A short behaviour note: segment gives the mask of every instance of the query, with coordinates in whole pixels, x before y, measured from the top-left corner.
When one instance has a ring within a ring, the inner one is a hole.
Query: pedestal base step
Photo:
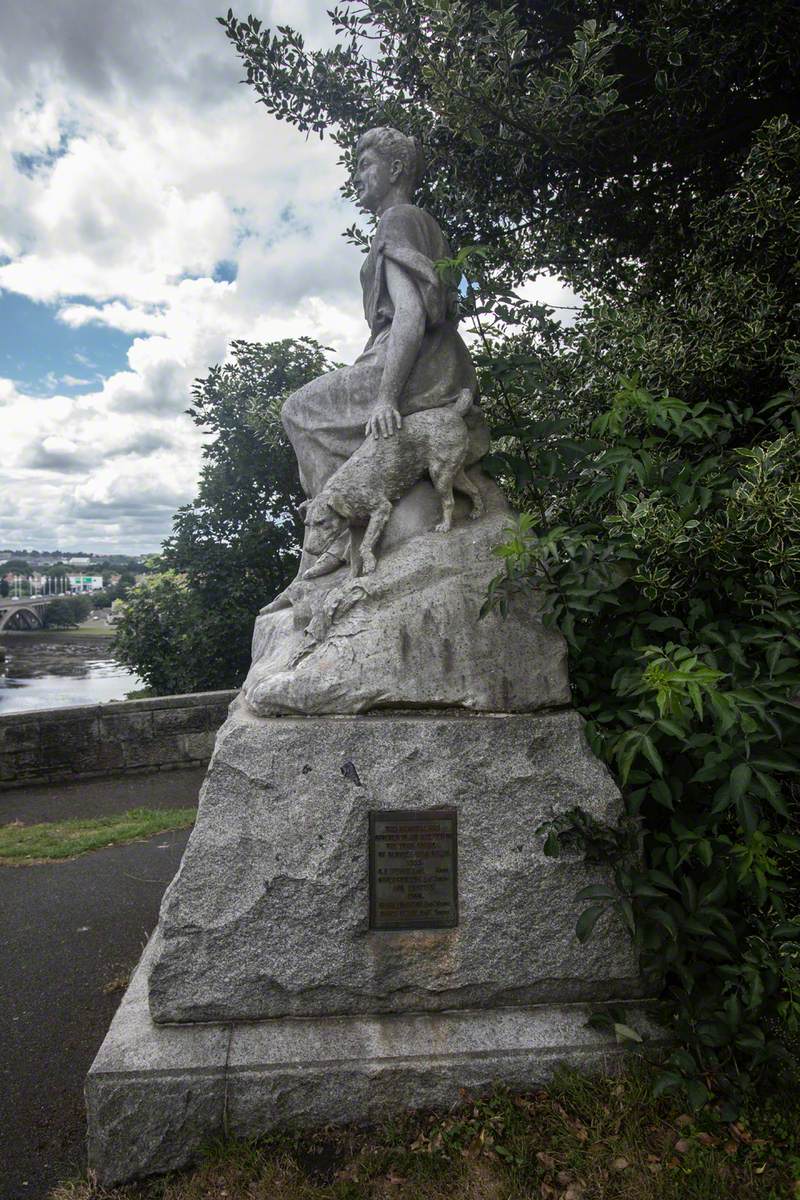
[[[255,1022],[157,1026],[151,1021],[147,1000],[147,980],[155,946],[152,938],[90,1071],[86,1086],[89,1162],[101,1184],[109,1185],[190,1165],[210,1138],[223,1132],[245,1137],[292,1125],[311,1127],[332,1123],[369,1122],[399,1111],[449,1106],[459,1098],[459,1089],[483,1092],[500,1083],[524,1092],[545,1083],[559,1063],[583,1069],[612,1070],[621,1066],[626,1050],[585,1025],[593,1005],[574,1003],[406,1014],[273,1019]],[[645,1016],[641,1003],[623,1002],[627,1021],[641,1032],[649,1051],[666,1042],[665,1034]]]

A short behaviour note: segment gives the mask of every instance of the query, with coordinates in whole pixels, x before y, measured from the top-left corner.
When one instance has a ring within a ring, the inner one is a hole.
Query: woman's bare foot
[[[292,603],[289,593],[289,588],[282,592],[266,605],[260,609],[259,615],[263,615],[273,613],[291,607]]]

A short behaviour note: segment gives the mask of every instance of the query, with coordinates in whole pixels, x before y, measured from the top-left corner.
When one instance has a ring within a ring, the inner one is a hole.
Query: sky
[[[307,335],[330,347],[339,361],[353,361],[367,341],[357,277],[362,255],[340,235],[356,214],[338,193],[342,178],[337,149],[273,119],[241,80],[244,70],[216,20],[229,4],[201,0],[4,0],[0,42],[0,547],[152,553],[169,533],[173,511],[195,496],[203,437],[186,414],[192,382],[227,356],[232,339],[263,341]],[[315,46],[332,39],[324,0],[248,0],[236,15],[255,14],[267,25],[292,24]],[[572,298],[552,279],[535,285],[538,298],[568,304]]]

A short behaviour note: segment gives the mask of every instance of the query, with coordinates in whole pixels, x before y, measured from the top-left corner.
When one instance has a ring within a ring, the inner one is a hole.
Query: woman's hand
[[[398,410],[390,404],[379,402],[365,426],[365,432],[367,436],[388,438],[394,435],[402,426],[402,417]]]

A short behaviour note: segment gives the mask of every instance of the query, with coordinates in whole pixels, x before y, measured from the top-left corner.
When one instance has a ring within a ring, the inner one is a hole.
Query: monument
[[[612,1061],[620,1049],[585,1023],[598,1004],[625,1004],[639,1028],[658,1036],[639,1010],[644,988],[633,948],[621,926],[608,919],[585,946],[574,935],[581,886],[608,881],[606,871],[575,858],[545,858],[537,828],[576,804],[607,823],[617,819],[622,805],[612,778],[587,747],[580,718],[571,708],[564,641],[542,625],[530,601],[513,603],[507,616],[478,617],[510,512],[501,493],[479,468],[489,443],[473,366],[457,327],[457,299],[435,268],[450,252],[434,219],[411,202],[422,164],[417,143],[390,129],[375,129],[359,142],[356,174],[360,203],[379,218],[361,276],[370,341],[356,363],[316,379],[289,398],[282,413],[308,499],[303,508],[306,531],[298,578],[256,618],[251,670],[216,739],[195,826],[178,873],[164,896],[159,922],[87,1079],[90,1165],[105,1184],[185,1165],[215,1133],[255,1134],[282,1125],[371,1120],[394,1110],[452,1104],[462,1088],[485,1089],[499,1082],[523,1089],[542,1083],[558,1062],[590,1066]]]

